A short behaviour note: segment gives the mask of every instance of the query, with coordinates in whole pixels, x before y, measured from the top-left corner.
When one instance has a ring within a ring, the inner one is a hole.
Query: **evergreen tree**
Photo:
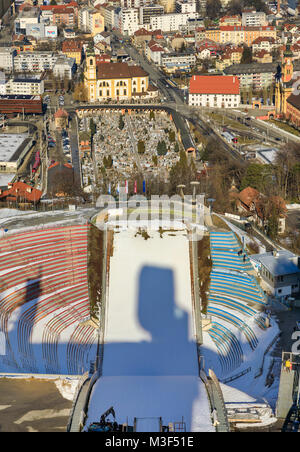
[[[138,143],[137,148],[138,146],[138,153],[140,154],[144,154],[145,152],[145,144],[143,140],[139,140]]]
[[[166,155],[167,153],[167,148],[166,144],[164,140],[160,141],[159,140],[157,147],[157,153],[159,156]]]
[[[122,115],[120,113],[119,120],[119,124],[118,126],[120,130],[124,130],[123,129],[125,125]]]
[[[241,64],[251,64],[252,62],[252,53],[251,49],[247,46],[244,46],[243,52],[241,60]]]

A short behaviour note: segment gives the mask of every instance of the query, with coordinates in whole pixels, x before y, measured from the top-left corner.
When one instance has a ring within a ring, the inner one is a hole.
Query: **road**
[[[76,113],[71,111],[70,115],[71,119],[71,123],[69,129],[69,134],[71,151],[72,159],[72,163],[74,171],[74,181],[75,181],[77,185],[81,186],[81,171],[80,160],[78,142],[78,135],[77,120]]]
[[[223,114],[227,116],[234,119],[240,118],[243,123],[247,123],[250,127],[253,133],[253,129],[260,131],[261,135],[269,140],[271,139],[277,143],[277,146],[285,143],[292,142],[298,144],[300,143],[300,138],[292,134],[288,133],[272,124],[258,120],[250,116],[246,112],[227,110],[222,110]]]

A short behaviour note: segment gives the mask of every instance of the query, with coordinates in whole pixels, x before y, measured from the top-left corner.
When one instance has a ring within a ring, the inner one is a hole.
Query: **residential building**
[[[242,25],[244,26],[257,27],[269,25],[267,20],[266,15],[264,12],[249,11],[246,11],[242,12]]]
[[[40,73],[46,70],[52,70],[55,62],[57,58],[57,54],[53,52],[42,52],[31,52],[21,53],[14,58],[14,68],[16,72],[38,72]]]
[[[252,63],[250,64],[235,64],[228,67],[224,69],[224,74],[237,76],[240,82],[240,90],[247,90],[252,89],[255,91],[259,91],[270,86],[274,84],[275,76],[277,65],[276,63]]]
[[[164,10],[167,14],[175,12],[175,8],[176,0],[158,0],[158,3],[164,7]]]
[[[177,0],[175,6],[175,12],[178,13],[188,13],[197,12],[197,2],[194,0]]]
[[[23,182],[15,182],[9,186],[7,190],[0,190],[0,201],[5,202],[20,202],[24,203],[37,204],[40,200],[43,192]]]
[[[80,65],[83,58],[83,53],[84,55],[82,41],[76,40],[64,40],[62,44],[62,53],[68,57],[70,58],[74,58],[77,65]]]
[[[219,22],[220,26],[241,26],[242,24],[241,17],[238,15],[234,15],[232,16],[225,16],[221,17]]]
[[[150,19],[150,26],[152,30],[159,29],[163,32],[167,32],[178,31],[181,26],[186,26],[189,19],[195,19],[199,17],[199,13],[187,13],[181,14],[173,13],[171,14],[166,14],[158,16],[152,17]]]
[[[159,66],[163,65],[162,64],[162,55],[164,55],[166,51],[166,49],[153,40],[151,40],[146,47],[145,53],[147,58]]]
[[[7,81],[4,86],[5,88],[5,92],[1,92],[1,94],[27,95],[42,95],[44,92],[44,80],[37,78],[12,78]]]
[[[273,295],[277,297],[286,297],[293,296],[293,294],[298,293],[300,289],[300,261],[298,256],[287,250],[280,250],[276,251],[260,254],[255,254],[250,256],[250,260],[259,273],[268,291]]]
[[[191,67],[195,65],[196,61],[196,57],[194,52],[190,52],[186,51],[187,52],[171,52],[162,54],[161,59],[161,66],[168,72],[174,72],[178,70],[190,71]]]
[[[0,68],[1,70],[5,70],[7,72],[12,72],[14,68],[14,58],[16,57],[17,53],[16,49],[12,48],[4,48],[4,47],[0,49]]]
[[[76,70],[76,63],[75,58],[69,58],[64,55],[62,55],[57,58],[53,66],[53,75],[58,78],[71,80]]]
[[[122,34],[131,36],[132,35],[140,28],[139,23],[139,10],[137,9],[132,8],[130,9],[122,9],[120,10],[119,19],[119,27]]]
[[[52,21],[53,25],[62,26],[73,27],[77,25],[77,16],[75,10],[71,7],[63,6],[60,8],[58,8],[53,11]]]
[[[266,197],[258,191],[251,187],[247,187],[239,193],[234,194],[237,209],[242,215],[247,217],[249,221],[253,221],[263,228],[268,224],[268,218],[264,212],[264,208],[266,201]],[[270,199],[273,203],[278,209],[279,214],[278,215],[279,227],[278,231],[281,235],[285,230],[286,206],[284,201],[281,197],[277,196],[272,196]]]
[[[164,14],[164,7],[159,5],[147,5],[145,6],[141,6],[139,9],[139,19],[140,25],[145,26],[143,25],[150,24],[150,18]]]
[[[252,50],[254,53],[264,50],[270,53],[271,53],[273,49],[277,47],[275,39],[271,37],[259,37],[253,41],[252,46]]]

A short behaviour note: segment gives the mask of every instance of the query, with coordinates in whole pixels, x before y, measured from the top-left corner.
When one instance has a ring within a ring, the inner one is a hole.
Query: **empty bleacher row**
[[[45,373],[75,373],[87,370],[89,366],[88,354],[95,341],[95,330],[91,325],[84,326],[80,323],[89,316],[89,304],[87,274],[87,258],[88,224],[79,226],[70,226],[54,227],[7,235],[0,240],[0,332],[4,333],[6,340],[6,355],[0,358],[0,371],[2,362],[11,371]]]
[[[209,303],[207,309],[207,313],[212,319],[212,324],[209,334],[215,344],[220,360],[222,372],[228,373],[239,367],[243,363],[244,357],[241,340],[249,345],[252,351],[258,346],[258,339],[257,334],[254,330],[254,324],[262,330],[265,330],[265,322],[260,314],[266,302],[264,293],[252,274],[253,268],[246,253],[241,247],[233,232],[211,232],[210,238],[211,248],[212,269],[210,279]]]

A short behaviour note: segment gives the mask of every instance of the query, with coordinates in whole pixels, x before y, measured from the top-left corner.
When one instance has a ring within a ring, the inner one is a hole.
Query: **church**
[[[293,54],[288,43],[283,56],[282,66],[279,65],[275,77],[275,108],[276,116],[286,119],[299,128],[300,126],[300,73],[294,70]]]
[[[88,102],[100,102],[112,99],[117,100],[124,100],[134,98],[144,98],[155,97],[157,94],[157,88],[149,84],[149,75],[139,66],[130,66],[126,63],[96,63],[96,58],[93,50],[89,50],[87,54],[84,75],[84,83],[87,90]]]

